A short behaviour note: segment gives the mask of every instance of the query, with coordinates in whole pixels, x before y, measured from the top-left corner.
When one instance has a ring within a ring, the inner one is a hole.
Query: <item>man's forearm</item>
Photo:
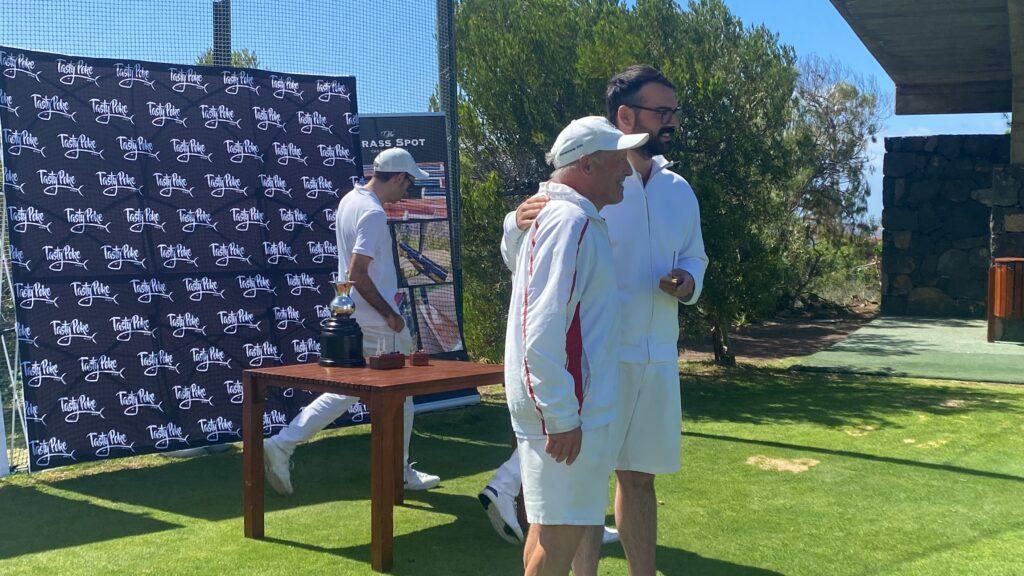
[[[368,275],[361,275],[353,279],[354,286],[359,293],[367,303],[379,313],[382,317],[387,318],[395,312],[382,296]]]

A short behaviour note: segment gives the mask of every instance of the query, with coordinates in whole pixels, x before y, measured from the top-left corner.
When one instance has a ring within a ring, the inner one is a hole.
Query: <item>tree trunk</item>
[[[735,365],[735,358],[729,349],[728,338],[727,325],[719,320],[715,320],[711,330],[712,334],[714,349],[714,355],[716,364],[724,366],[731,366]]]

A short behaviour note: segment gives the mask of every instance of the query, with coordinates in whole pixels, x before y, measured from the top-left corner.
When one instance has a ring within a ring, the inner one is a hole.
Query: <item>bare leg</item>
[[[524,568],[525,576],[568,576],[571,564],[585,532],[589,528],[585,526],[563,525],[544,525],[532,524],[530,529],[524,549]]]
[[[654,475],[635,471],[616,471],[617,479],[615,506],[616,521],[619,531],[622,545],[628,561],[631,576],[656,576],[655,559],[657,525],[656,518],[656,497],[654,485]]]
[[[572,570],[573,576],[597,576],[597,569],[600,558],[600,549],[602,545],[602,541],[604,526],[594,526],[592,527],[587,527],[576,552],[572,565]]]

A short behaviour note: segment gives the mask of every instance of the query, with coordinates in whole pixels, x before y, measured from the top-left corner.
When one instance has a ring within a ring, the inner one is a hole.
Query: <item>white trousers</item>
[[[323,393],[304,408],[291,422],[269,441],[273,443],[291,457],[298,444],[307,441],[349,410],[360,399],[356,397],[327,393]],[[412,339],[407,328],[397,334],[386,327],[361,327],[364,336],[363,343],[363,352],[368,355],[375,353],[379,338],[385,338],[385,346],[390,348],[393,340],[395,350],[409,355],[412,350]],[[408,466],[409,448],[413,426],[414,410],[413,397],[406,398],[404,406],[404,462]]]

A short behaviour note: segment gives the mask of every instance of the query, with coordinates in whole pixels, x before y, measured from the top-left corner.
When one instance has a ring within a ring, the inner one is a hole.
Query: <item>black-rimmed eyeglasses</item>
[[[662,124],[666,124],[670,123],[673,116],[679,119],[682,117],[682,107],[678,106],[674,108],[663,107],[653,108],[632,104],[625,104],[630,107],[654,112],[659,115],[659,119]]]

